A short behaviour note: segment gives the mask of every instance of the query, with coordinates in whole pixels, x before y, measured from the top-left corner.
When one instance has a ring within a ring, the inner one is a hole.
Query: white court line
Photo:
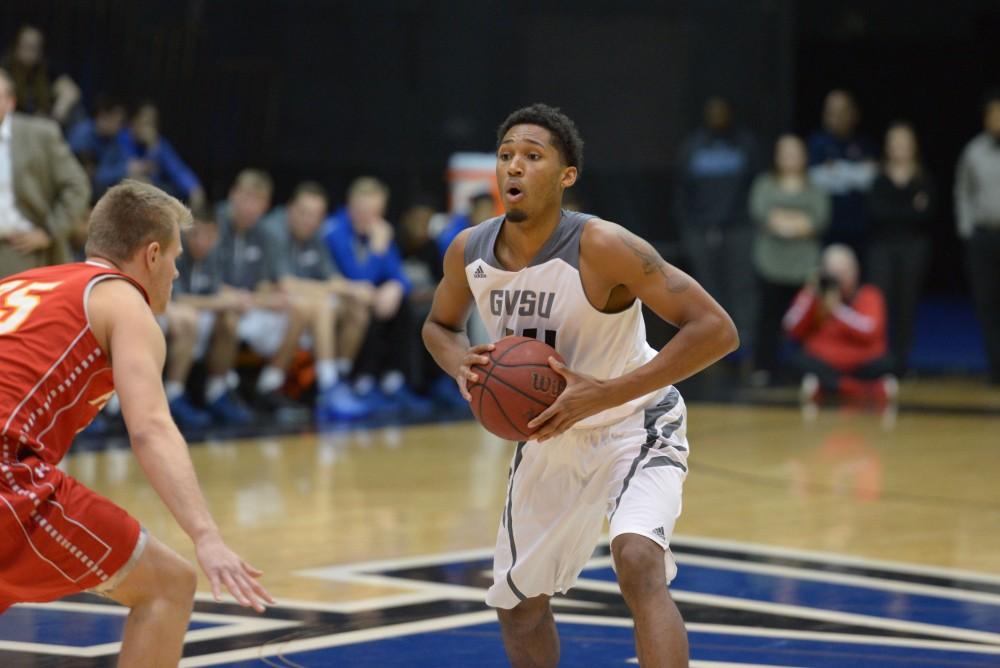
[[[183,659],[179,665],[182,668],[190,668],[215,665],[236,661],[296,653],[345,645],[463,627],[495,621],[495,614],[491,610],[450,616],[442,618],[412,622],[307,639],[297,640],[261,647],[227,651],[209,655]]]
[[[846,613],[817,608],[751,600],[740,598],[706,594],[681,590],[672,590],[671,594],[676,601],[699,603],[732,609],[747,610],[772,614],[790,615],[811,619],[880,628],[904,632],[919,633],[975,642],[984,642],[1000,646],[1000,634],[915,622],[878,617],[853,613]],[[576,587],[603,592],[619,592],[617,584],[597,580],[580,579]]]
[[[888,591],[910,593],[949,599],[1000,605],[1000,594],[996,594],[917,583],[906,582],[873,576],[848,574],[771,564],[764,564],[744,561],[737,558],[726,558],[674,553],[677,563],[681,569],[686,564],[709,566],[731,571],[779,576],[790,576],[801,580],[848,585]],[[611,557],[600,557],[589,560],[586,569],[611,567]]]
[[[279,620],[199,612],[192,613],[191,621],[211,623],[221,625],[214,628],[190,630],[185,635],[185,642],[196,642],[301,626],[300,622],[293,620]],[[43,653],[53,655],[92,658],[116,654],[120,651],[121,642],[114,642],[90,645],[83,647],[55,644],[0,640],[0,650]],[[54,610],[72,613],[102,614],[121,617],[126,616],[130,610],[124,606],[81,603],[58,601],[50,603],[28,603],[18,604],[12,608],[30,608]]]
[[[770,664],[759,664],[707,661],[693,661],[688,665],[692,668],[801,668],[793,666]],[[638,664],[638,658],[630,659],[628,663]]]
[[[1000,585],[1000,576],[967,570],[932,566],[846,555],[837,553],[790,548],[757,543],[695,537],[684,535],[675,535],[672,540],[680,551],[685,546],[715,548],[751,552],[767,556],[807,559],[842,565],[886,569],[911,574],[926,575],[950,578],[961,578],[988,584]]]
[[[749,552],[764,556],[809,559],[833,564],[884,569],[903,573],[951,578],[962,578],[988,584],[1000,584],[1000,576],[967,570],[921,565],[903,562],[873,559],[836,553],[783,547],[758,543],[696,537],[678,534],[671,539],[679,551],[686,546],[711,548]],[[493,556],[493,548],[480,548],[400,558],[361,562],[295,571],[299,575],[330,575],[421,567],[452,563],[465,560],[488,559]],[[608,546],[608,539],[606,535],[598,542],[600,546]],[[604,560],[611,557],[599,557]]]
[[[687,623],[686,628],[690,632],[784,639],[812,640],[864,645],[910,647],[916,648],[1000,655],[1000,646],[920,639],[915,639],[880,636],[869,636],[831,632],[777,629],[702,623]],[[632,622],[629,618],[566,614],[556,614],[557,622],[587,625],[633,628]]]
[[[493,558],[493,548],[478,548],[465,550],[390,559],[356,562],[341,565],[300,570],[294,573],[298,575],[310,575],[314,576],[318,573],[329,575],[341,573],[349,573],[364,572],[433,566],[469,560],[489,559]]]

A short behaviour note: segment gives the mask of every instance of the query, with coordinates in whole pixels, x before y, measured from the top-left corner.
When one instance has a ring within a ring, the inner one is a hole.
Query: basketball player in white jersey
[[[687,471],[686,410],[674,384],[706,367],[739,346],[737,332],[729,316],[695,281],[663,260],[650,244],[614,223],[561,210],[562,193],[576,182],[582,162],[582,141],[572,121],[556,109],[538,104],[511,113],[499,129],[496,170],[506,215],[462,232],[446,251],[445,272],[423,331],[424,342],[440,366],[454,377],[468,400],[467,382],[477,380],[472,366],[486,363],[491,344],[472,347],[462,327],[474,302],[494,341],[510,334],[533,336],[549,343],[566,359],[565,367],[551,357],[550,364],[568,383],[558,400],[528,425],[536,430],[532,439],[516,446],[494,561],[494,583],[487,595],[487,604],[497,608],[508,658],[515,668],[557,666],[560,646],[548,598],[572,587],[598,541],[605,516],[609,518],[612,555],[621,590],[634,618],[638,658],[644,668],[688,665],[688,646],[683,621],[666,587],[677,571],[668,547],[681,506],[682,484]],[[659,353],[646,344],[641,303],[680,330]]]

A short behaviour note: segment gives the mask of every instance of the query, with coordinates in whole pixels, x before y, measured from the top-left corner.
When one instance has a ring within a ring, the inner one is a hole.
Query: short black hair
[[[584,143],[574,122],[557,108],[552,107],[542,103],[538,103],[513,111],[498,128],[497,139],[497,149],[511,127],[521,124],[530,124],[540,126],[550,131],[554,144],[559,151],[566,165],[576,167],[578,172],[582,172]]]

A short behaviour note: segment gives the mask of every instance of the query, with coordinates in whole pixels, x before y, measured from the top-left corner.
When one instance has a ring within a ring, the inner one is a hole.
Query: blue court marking
[[[942,668],[946,667],[995,668],[1000,664],[1000,655],[951,650],[880,645],[877,640],[870,644],[848,643],[834,641],[744,636],[733,634],[692,632],[689,637],[693,659],[709,661],[788,666],[808,666],[812,668],[874,668],[911,667]]]
[[[883,590],[856,585],[821,582],[792,577],[753,573],[688,564],[681,561],[677,577],[671,585],[673,590],[734,597],[742,599],[857,614],[995,633],[1000,632],[1000,605],[958,600],[930,595]],[[584,571],[583,578],[617,581],[610,567]]]
[[[126,616],[119,614],[108,614],[89,611],[75,611],[15,606],[0,616],[0,641],[13,641],[75,647],[82,648],[121,641]],[[192,621],[189,630],[226,626],[222,624]]]
[[[900,666],[995,668],[1000,662],[1000,656],[958,651],[848,643],[832,641],[742,636],[724,633],[692,632],[689,636],[692,660],[785,666],[808,666],[818,668],[882,668]],[[489,623],[448,630],[430,632],[323,649],[289,653],[269,658],[270,665],[292,665],[281,660],[308,667],[331,666],[378,666],[382,668],[444,668],[474,666],[478,668],[508,668],[498,624]],[[625,668],[635,656],[632,629],[627,627],[558,623],[561,642],[561,667]],[[260,668],[268,664],[258,659],[225,664],[231,668]]]

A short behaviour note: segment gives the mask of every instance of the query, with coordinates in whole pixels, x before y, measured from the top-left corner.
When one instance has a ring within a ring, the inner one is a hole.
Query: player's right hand
[[[479,344],[468,349],[461,361],[455,378],[461,393],[467,402],[472,400],[468,390],[468,383],[473,382],[478,382],[479,378],[478,374],[472,371],[472,367],[476,365],[486,366],[489,362],[489,357],[484,354],[495,349],[495,345],[491,343],[489,344]]]
[[[214,598],[217,602],[221,600],[222,589],[224,586],[242,607],[251,607],[260,614],[265,611],[264,603],[275,604],[274,600],[256,580],[264,573],[245,562],[225,544],[219,534],[213,534],[199,540],[195,545],[198,562],[209,580]]]

